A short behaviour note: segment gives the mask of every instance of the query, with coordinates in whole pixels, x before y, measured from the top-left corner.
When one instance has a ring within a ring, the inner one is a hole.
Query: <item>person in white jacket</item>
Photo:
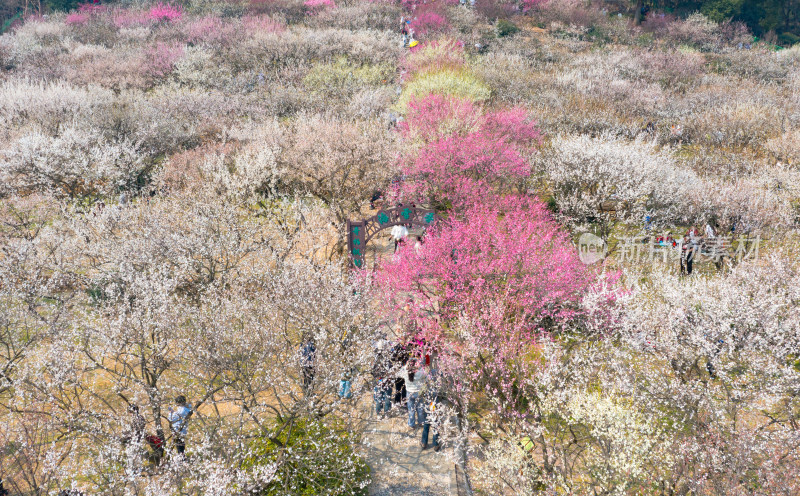
[[[392,228],[390,232],[392,237],[394,238],[395,251],[396,253],[401,242],[409,235],[409,231],[407,227],[402,225],[397,225]]]
[[[425,406],[420,399],[420,394],[424,386],[428,376],[428,371],[424,364],[420,365],[416,360],[411,360],[399,370],[398,377],[404,378],[407,395],[407,403],[409,415],[408,422],[409,427],[415,429],[423,425],[425,421]]]

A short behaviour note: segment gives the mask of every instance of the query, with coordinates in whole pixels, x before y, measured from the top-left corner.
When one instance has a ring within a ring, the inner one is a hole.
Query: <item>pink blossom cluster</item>
[[[444,209],[446,218],[429,230],[421,247],[404,246],[392,260],[379,268],[375,278],[394,306],[393,310],[407,318],[409,338],[420,340],[438,353],[440,370],[454,385],[450,393],[465,394],[477,386],[492,395],[499,414],[517,416],[519,399],[514,395],[521,379],[536,373],[537,361],[528,359],[546,336],[588,315],[581,303],[595,285],[595,276],[580,260],[567,234],[538,199],[515,192],[514,185],[531,174],[528,156],[535,151],[541,136],[535,122],[520,108],[489,111],[470,101],[434,94],[412,102],[400,131],[408,147],[400,162],[405,178],[399,194]]]
[[[484,200],[487,195],[507,190],[507,186],[530,175],[530,166],[527,158],[539,143],[540,134],[536,125],[522,108],[488,112],[471,102],[434,94],[411,103],[407,119],[400,129],[405,139],[422,141],[420,148],[407,153],[401,160],[401,168],[408,179],[401,187],[404,193],[417,199],[452,205],[455,210]]]
[[[219,17],[209,15],[183,23],[182,29],[186,41],[193,44],[202,42],[224,44],[228,43],[235,36],[236,28],[230,23],[226,23]]]
[[[528,12],[546,3],[549,0],[522,0],[520,3],[520,8],[523,13]]]
[[[150,19],[157,22],[172,22],[180,20],[183,15],[183,10],[181,6],[176,6],[169,4],[159,3],[150,8],[148,15]]]
[[[172,43],[167,43],[159,42],[147,51],[148,73],[154,77],[162,77],[170,73],[173,69],[175,63],[184,55],[184,49],[183,45]]]
[[[446,10],[448,6],[459,4],[458,0],[401,0],[401,5],[406,11],[410,13],[411,22],[410,26],[415,36],[424,36],[442,32],[449,27],[446,16]]]
[[[594,283],[594,276],[580,261],[565,231],[554,221],[544,205],[537,199],[520,195],[511,195],[504,197],[488,197],[470,207],[460,215],[453,215],[428,234],[421,248],[406,247],[376,274],[378,285],[385,289],[396,303],[395,313],[403,311],[413,337],[438,353],[441,371],[466,390],[483,384],[496,400],[499,413],[513,415],[517,405],[514,392],[518,379],[535,373],[536,362],[522,359],[530,354],[542,339],[583,315],[582,300]]]
[[[81,25],[85,24],[89,21],[90,15],[86,13],[80,12],[73,12],[66,16],[65,20],[66,24],[71,25]]]
[[[112,19],[116,28],[127,28],[146,25],[150,22],[150,14],[146,11],[141,11],[125,9],[116,9],[112,15]]]
[[[421,35],[426,35],[430,33],[442,31],[448,26],[446,19],[438,13],[433,11],[424,11],[411,22],[411,27],[416,34]]]
[[[107,10],[105,6],[89,3],[84,3],[79,6],[77,11],[69,14],[65,19],[65,23],[72,26],[86,24],[93,17],[103,13]]]
[[[445,319],[420,319],[425,328],[440,332],[444,323],[455,321],[464,310],[478,318],[473,322],[482,332],[490,333],[506,327],[529,338],[544,330],[541,320],[545,318],[561,320],[575,316],[582,295],[590,283],[590,278],[568,238],[567,234],[553,219],[543,203],[534,198],[520,195],[511,195],[504,197],[486,198],[487,202],[473,205],[458,216],[453,216],[428,235],[421,250],[408,247],[378,275],[379,281],[397,291],[413,293],[421,299],[417,309],[430,308],[436,298],[441,307],[440,314]],[[434,291],[422,290],[424,284],[432,284],[441,288]]]
[[[336,6],[334,0],[304,0],[304,6],[311,12],[315,12],[327,8],[335,8]]]

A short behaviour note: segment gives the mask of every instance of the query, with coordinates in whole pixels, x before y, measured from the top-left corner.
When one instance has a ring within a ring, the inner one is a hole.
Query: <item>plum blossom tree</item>
[[[101,193],[112,194],[121,189],[127,189],[135,186],[138,176],[148,169],[135,144],[125,141],[117,142],[104,139],[99,132],[67,128],[55,139],[40,133],[33,133],[22,137],[10,147],[0,151],[0,178],[3,184],[0,188],[0,195],[18,192],[24,194],[32,191],[45,193],[54,192],[59,196],[78,197]]]
[[[575,493],[641,493],[652,490],[656,494],[790,494],[795,492],[798,472],[795,393],[797,385],[797,335],[800,329],[795,286],[797,267],[782,254],[763,260],[741,264],[729,274],[677,282],[667,272],[630,272],[626,278],[637,282],[614,309],[617,318],[605,328],[605,339],[556,339],[543,342],[539,349],[540,368],[525,384],[533,417],[506,420],[501,434],[489,442],[485,462],[474,473],[482,488],[495,492],[565,491]]]
[[[628,273],[628,280],[639,280],[617,308],[615,325],[607,326],[605,340],[554,340],[541,347],[542,368],[526,385],[539,396],[534,419],[505,423],[504,434],[490,443],[491,463],[483,465],[475,477],[491,488],[520,491],[548,488],[570,491],[641,492],[653,487],[657,494],[673,494],[687,491],[708,494],[746,494],[756,487],[755,494],[790,494],[795,491],[798,470],[795,397],[798,318],[794,283],[798,268],[783,255],[740,265],[729,274],[675,283],[672,275],[657,270],[644,277],[638,272]]]
[[[199,492],[214,486],[224,495],[242,487],[261,494],[295,494],[307,485],[326,484],[332,494],[359,494],[369,479],[358,445],[364,419],[351,413],[352,401],[338,397],[339,380],[348,376],[356,399],[365,390],[363,372],[369,369],[372,347],[360,345],[371,341],[379,323],[371,314],[368,291],[335,264],[313,263],[313,248],[300,246],[305,224],[296,229],[275,225],[276,215],[251,215],[238,204],[203,201],[186,210],[182,197],[64,214],[59,223],[26,234],[34,239],[4,243],[8,253],[0,261],[4,277],[0,338],[13,354],[0,356],[3,376],[0,410],[5,425],[0,440],[9,446],[29,444],[0,468],[16,488],[43,493],[73,487],[111,493],[166,494],[190,487]],[[191,464],[171,454],[172,438],[166,416],[175,396],[186,395],[195,410],[188,440]],[[165,439],[167,454],[161,457],[141,439],[126,434],[133,427],[128,405],[136,405],[145,421],[145,433]],[[316,341],[315,376],[310,387],[303,387],[298,350],[304,338]]]
[[[394,156],[395,136],[378,120],[347,120],[316,115],[312,116],[301,116],[288,126],[281,141],[282,151],[279,157],[274,179],[277,187],[273,191],[312,196],[322,202],[330,210],[339,226],[344,226],[351,216],[363,213],[374,190],[385,190],[395,173],[391,163]],[[345,233],[340,232],[337,237],[340,244]]]
[[[797,458],[796,404],[798,340],[800,330],[796,265],[782,253],[777,252],[764,260],[742,264],[729,275],[707,280],[692,280],[666,284],[667,274],[654,274],[652,283],[642,286],[628,306],[621,336],[625,345],[614,360],[623,379],[617,379],[623,395],[631,394],[645,413],[656,419],[669,419],[667,441],[674,458],[663,483],[673,491],[687,490],[717,494],[742,494],[751,486],[762,486],[766,495],[775,488],[790,492],[796,490]],[[632,354],[640,354],[650,366],[637,367]]]
[[[483,200],[484,196],[515,190],[531,172],[529,158],[539,144],[540,134],[536,125],[522,108],[487,112],[469,101],[434,95],[410,103],[407,119],[401,129],[404,137],[413,145],[401,159],[401,165],[405,180],[401,188],[404,194],[448,208],[462,208]]]
[[[702,180],[693,171],[679,167],[669,150],[657,150],[654,144],[638,140],[633,142],[609,136],[593,137],[584,135],[555,138],[551,144],[551,148],[541,155],[539,162],[563,221],[582,228],[592,221],[598,224],[606,235],[614,218],[636,223],[640,222],[649,214],[653,222],[662,225],[670,225],[693,218],[692,203],[694,192]],[[615,210],[613,219],[610,210]]]
[[[474,412],[475,404],[483,404],[495,419],[514,419],[530,415],[525,385],[541,366],[539,358],[541,343],[575,326],[586,316],[582,301],[593,288],[594,276],[580,261],[565,232],[555,223],[542,203],[529,197],[512,195],[504,198],[483,198],[483,202],[466,208],[462,216],[453,216],[427,237],[421,249],[406,248],[392,261],[380,267],[376,278],[380,287],[411,322],[409,336],[425,342],[438,356],[438,366],[442,374],[440,387],[455,405],[463,427],[457,442],[465,443],[468,412]]]

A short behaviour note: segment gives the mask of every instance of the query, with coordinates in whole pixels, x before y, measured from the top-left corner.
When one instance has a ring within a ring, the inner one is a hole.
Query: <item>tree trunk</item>
[[[456,417],[460,440],[457,444],[456,449],[456,462],[463,474],[465,485],[464,489],[466,496],[473,496],[473,491],[468,471],[467,454],[468,435],[466,431],[466,422],[462,418],[461,412]]]
[[[634,18],[634,21],[636,25],[640,25],[642,20],[642,10],[644,5],[643,2],[645,0],[637,0],[636,3]]]
[[[158,398],[156,397],[155,388],[148,391],[150,398],[150,404],[151,410],[154,420],[154,424],[156,435],[162,439],[162,440],[166,441],[165,430],[164,432],[162,421],[161,404]]]

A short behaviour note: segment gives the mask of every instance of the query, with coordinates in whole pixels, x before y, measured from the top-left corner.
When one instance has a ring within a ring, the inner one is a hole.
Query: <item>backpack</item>
[[[160,437],[156,435],[150,434],[145,437],[147,444],[154,450],[159,450],[163,449],[164,444],[164,440]]]

